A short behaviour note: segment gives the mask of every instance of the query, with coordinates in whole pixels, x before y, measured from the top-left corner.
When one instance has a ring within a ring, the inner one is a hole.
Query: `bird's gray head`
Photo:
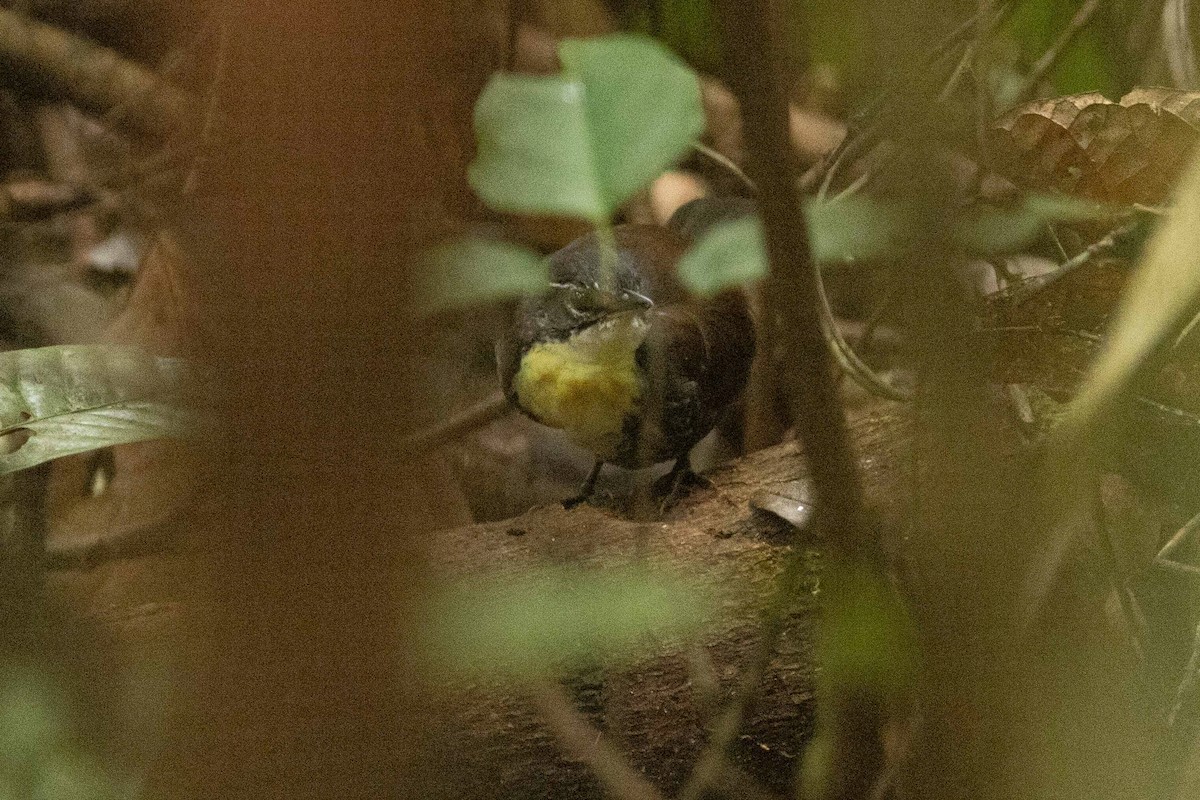
[[[539,340],[563,340],[582,330],[622,312],[644,311],[653,306],[647,280],[638,270],[634,258],[627,250],[617,248],[615,258],[601,259],[599,237],[590,233],[552,255],[549,262],[550,284],[549,290],[539,297],[525,300],[519,316],[529,322]],[[605,261],[610,274],[604,274]]]

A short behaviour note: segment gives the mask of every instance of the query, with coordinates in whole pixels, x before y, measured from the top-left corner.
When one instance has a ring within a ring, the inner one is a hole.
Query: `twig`
[[[847,163],[877,143],[881,130],[880,119],[884,112],[895,99],[894,88],[884,90],[856,115],[857,123],[852,125],[839,145],[803,174],[800,184],[803,191],[810,192],[823,185],[822,196],[826,193],[833,179],[832,173],[837,171],[841,163]],[[991,31],[1008,16],[1016,6],[1015,0],[1004,0],[993,8],[983,9],[961,24],[941,41],[925,58],[924,65],[932,70],[947,56],[956,52],[957,46],[976,34],[981,25]],[[953,80],[957,67],[947,80]],[[910,80],[911,76],[905,76],[902,80]]]
[[[735,176],[748,190],[752,195],[757,193],[757,187],[754,183],[736,163],[722,153],[700,142],[695,142],[691,145],[697,153],[709,159]]]
[[[688,781],[677,796],[677,800],[698,800],[713,787],[718,785],[731,768],[727,758],[729,749],[738,734],[748,710],[758,698],[766,672],[775,653],[777,644],[785,626],[786,609],[794,592],[795,582],[803,570],[803,563],[798,554],[791,554],[777,583],[772,601],[763,614],[759,638],[748,664],[743,668],[734,698],[715,720],[710,731],[710,742],[698,758]]]
[[[1197,626],[1193,641],[1192,651],[1185,669],[1184,674],[1177,688],[1174,702],[1168,716],[1167,723],[1170,730],[1175,731],[1180,720],[1180,716],[1186,707],[1195,705],[1197,684],[1200,680],[1200,626]]]
[[[1171,76],[1177,88],[1186,89],[1194,89],[1200,81],[1200,73],[1197,69],[1195,49],[1193,43],[1190,22],[1190,0],[1167,0],[1163,7],[1162,18],[1162,34]]]
[[[1039,276],[1019,285],[1012,290],[1000,293],[1007,296],[1013,305],[1022,304],[1039,292],[1088,263],[1098,255],[1116,246],[1122,238],[1128,235],[1137,228],[1138,222],[1135,218],[1115,228],[1099,240],[1095,241],[1074,257],[1064,263],[1054,272]]]
[[[181,190],[181,195],[188,195],[193,192],[202,166],[207,157],[206,146],[211,143],[219,115],[218,111],[227,67],[229,44],[229,31],[224,22],[218,22],[216,52],[212,78],[209,85],[209,95],[203,120],[203,126],[200,131],[196,145],[196,151]]]
[[[48,173],[54,181],[88,187],[96,186],[83,152],[80,127],[83,119],[77,109],[65,104],[40,107],[35,114],[41,137]],[[73,265],[76,270],[82,270],[86,267],[90,251],[104,239],[94,214],[81,214],[69,220],[71,255]]]
[[[744,113],[748,173],[760,189],[759,202],[770,268],[766,281],[769,293],[786,300],[778,305],[783,324],[779,332],[797,367],[796,389],[790,392],[796,423],[810,469],[831,560],[841,568],[835,573],[843,576],[856,569],[877,577],[880,560],[877,535],[866,519],[862,486],[821,327],[820,289],[808,236],[788,133],[787,103],[771,39],[772,0],[719,0],[713,5],[718,18],[728,74]],[[866,796],[885,758],[878,737],[879,709],[876,687],[861,684],[857,668],[853,673],[832,671],[828,678],[823,704],[834,713],[822,720],[837,727],[827,758],[830,797],[839,800]],[[827,631],[846,625],[850,586],[834,578],[826,588]],[[714,741],[740,722],[745,708],[737,703],[714,732]],[[782,614],[778,613],[765,620],[764,639],[768,641]],[[697,774],[712,761],[697,763]]]
[[[1079,34],[1089,23],[1100,5],[1100,0],[1084,0],[1059,37],[1035,63],[1022,83],[1016,95],[1019,100],[1028,99],[1058,62],[1062,55]]]
[[[485,400],[452,416],[446,420],[404,437],[398,444],[402,451],[412,458],[418,458],[442,447],[449,443],[510,413],[512,408],[502,393],[498,392]]]
[[[197,116],[197,104],[191,96],[164,81],[153,72],[123,57],[119,53],[47,24],[36,21],[10,9],[0,8],[0,58],[25,78],[50,90],[86,110],[102,114],[123,106],[124,112],[114,122],[123,128],[134,132],[163,138],[188,127]]]
[[[545,683],[538,686],[532,694],[532,699],[562,747],[574,757],[585,763],[613,797],[623,800],[664,800],[660,792],[640,773],[631,766],[626,759],[605,737],[574,709],[566,692],[557,684]]]
[[[0,184],[0,220],[26,221],[47,219],[58,214],[78,210],[98,201],[97,194],[85,187],[70,183],[55,183],[29,180]]]

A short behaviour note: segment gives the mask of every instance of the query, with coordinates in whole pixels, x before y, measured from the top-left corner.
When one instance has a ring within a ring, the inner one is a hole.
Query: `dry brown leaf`
[[[1095,92],[1032,102],[1015,108],[996,121],[988,137],[994,168],[1016,183],[1031,188],[1056,190],[1103,202],[1159,204],[1166,199],[1200,133],[1200,93],[1152,87],[1135,89],[1116,103]]]
[[[50,479],[47,498],[48,542],[52,551],[65,558],[85,557],[99,549],[137,549],[163,534],[195,494],[197,463],[191,444],[173,440],[158,440],[114,447],[109,467],[100,467],[106,474],[107,486],[96,484],[97,461],[94,453],[57,460]],[[137,281],[124,310],[112,322],[103,339],[114,344],[136,345],[161,356],[179,355],[196,314],[194,294],[186,289],[183,253],[169,233],[160,233],[140,266]]]

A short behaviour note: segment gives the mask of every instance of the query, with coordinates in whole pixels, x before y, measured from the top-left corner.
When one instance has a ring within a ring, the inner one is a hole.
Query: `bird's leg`
[[[689,453],[685,453],[677,459],[669,472],[654,482],[654,493],[662,498],[661,505],[664,510],[686,495],[694,488],[709,488],[712,482],[697,473],[691,468]]]
[[[594,493],[597,481],[602,468],[605,462],[597,458],[582,486],[578,494],[562,501],[563,507],[568,510],[589,500]]]

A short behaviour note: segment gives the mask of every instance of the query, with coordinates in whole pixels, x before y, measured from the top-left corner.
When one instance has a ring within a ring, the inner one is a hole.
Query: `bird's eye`
[[[566,306],[573,314],[580,317],[592,315],[602,308],[598,291],[590,287],[572,286],[566,295]]]

